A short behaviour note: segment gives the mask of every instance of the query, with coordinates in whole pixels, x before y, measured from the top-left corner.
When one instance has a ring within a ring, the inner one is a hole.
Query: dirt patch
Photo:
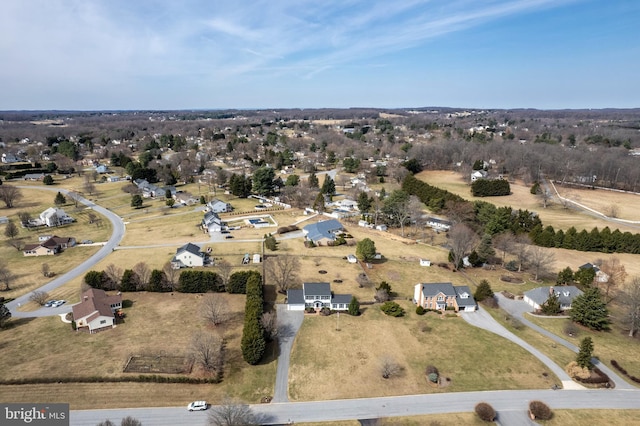
[[[194,363],[186,357],[174,356],[151,356],[131,356],[128,361],[123,370],[126,373],[153,373],[176,374],[190,374]]]
[[[502,275],[500,278],[501,281],[510,283],[515,284],[523,284],[524,282],[525,281],[521,279],[516,277]]]

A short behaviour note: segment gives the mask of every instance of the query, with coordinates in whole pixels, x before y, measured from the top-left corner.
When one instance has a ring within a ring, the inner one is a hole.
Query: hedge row
[[[478,179],[471,184],[471,191],[473,196],[477,196],[481,197],[488,196],[503,196],[510,195],[510,185],[508,181],[503,179]]]
[[[220,378],[197,378],[182,376],[168,377],[170,376],[146,375],[139,375],[137,376],[107,377],[96,376],[78,377],[63,377],[41,378],[26,378],[20,379],[0,380],[0,385],[16,385],[39,384],[68,383],[107,383],[130,382],[176,383],[191,384],[215,384],[220,382]]]
[[[246,301],[243,333],[241,343],[241,348],[244,360],[251,365],[257,364],[263,357],[266,347],[266,342],[264,329],[261,322],[261,318],[263,313],[263,289],[259,274],[255,275],[251,275],[247,281],[246,286],[246,292],[247,296]]]
[[[634,382],[639,383],[640,383],[640,378],[637,377],[629,374],[626,369],[625,369],[615,360],[611,360],[611,364],[621,373],[628,378]]]
[[[260,282],[261,278],[261,274],[253,269],[249,271],[239,271],[235,272],[230,276],[228,284],[226,289],[228,293],[235,294],[246,294],[247,290],[246,288],[249,278],[253,276],[257,277]]]

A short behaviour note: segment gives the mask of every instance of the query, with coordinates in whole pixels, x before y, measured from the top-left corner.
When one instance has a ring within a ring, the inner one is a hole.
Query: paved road
[[[304,319],[304,311],[288,311],[286,304],[277,304],[278,337],[279,349],[273,402],[288,402],[288,375],[290,360],[290,355],[295,337]]]
[[[461,313],[462,318],[470,324],[483,329],[487,330],[513,342],[520,346],[532,354],[546,365],[558,378],[562,383],[563,389],[584,389],[584,387],[574,382],[568,374],[559,366],[547,356],[531,345],[512,333],[499,323],[485,310],[480,307],[474,312],[465,312]]]
[[[533,323],[526,318],[525,313],[532,311],[531,307],[525,302],[521,300],[517,300],[509,299],[499,293],[497,294],[499,305],[501,308],[513,316],[518,318],[523,324],[550,338],[560,344],[577,353],[579,349],[577,346],[542,328]],[[592,358],[592,363],[609,376],[610,379],[615,383],[616,389],[627,390],[638,389],[620,377],[617,373],[595,358]]]
[[[366,419],[386,417],[423,415],[462,412],[472,412],[478,402],[485,401],[492,405],[499,415],[503,412],[526,412],[530,400],[541,400],[554,409],[640,409],[640,390],[532,390],[512,391],[461,392],[376,398],[288,403],[259,404],[250,406],[261,418],[261,425],[285,424],[289,419],[296,423]],[[188,413],[185,406],[171,408],[152,408],[72,411],[70,416],[71,426],[92,426],[108,418],[117,424],[124,416],[133,416],[146,425],[163,426],[187,425],[194,426],[207,424],[207,411]]]
[[[100,261],[110,254],[118,245],[124,236],[125,230],[125,225],[120,217],[107,209],[99,206],[84,198],[80,198],[80,203],[107,217],[112,224],[113,228],[113,232],[110,238],[99,251],[81,264],[70,271],[57,277],[37,290],[49,292],[65,284],[69,281],[85,273],[92,268]],[[28,312],[20,312],[16,308],[27,302],[31,293],[27,293],[6,304],[10,310],[13,318],[19,318],[40,317],[57,315],[61,313],[70,312],[71,307],[67,305],[57,308],[42,308],[36,311]],[[60,192],[68,194],[68,191],[59,188],[24,186],[18,186],[21,188],[48,190],[54,192]]]

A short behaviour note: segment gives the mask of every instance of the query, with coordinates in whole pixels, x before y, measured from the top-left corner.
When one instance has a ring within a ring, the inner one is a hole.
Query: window
[[[438,299],[438,301],[442,301],[444,300],[444,296],[442,295],[438,295],[437,301]]]
[[[315,298],[315,300],[320,300],[321,297],[318,295],[316,295]]]
[[[329,300],[330,298],[330,296],[326,295],[328,296],[321,296],[321,299],[325,300]]]
[[[337,304],[332,304],[332,308],[335,309],[337,309]]]
[[[339,308],[342,309],[344,309],[344,304],[340,303],[342,304],[339,304]]]

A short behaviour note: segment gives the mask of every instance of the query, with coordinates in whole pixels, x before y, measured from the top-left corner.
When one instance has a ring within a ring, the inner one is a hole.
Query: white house
[[[202,222],[202,228],[207,231],[211,235],[215,235],[213,234],[219,233],[226,227],[224,223],[220,218],[217,213],[211,211],[207,211],[204,215]]]
[[[346,311],[352,298],[351,294],[332,294],[330,284],[324,283],[304,283],[302,289],[291,289],[287,290],[287,309],[301,311],[307,308],[312,308],[319,310],[325,307],[337,311]]]
[[[474,182],[479,179],[486,179],[488,175],[488,172],[484,170],[476,170],[472,172],[471,171],[470,179],[471,177],[471,182]]]
[[[91,334],[115,327],[115,313],[122,308],[122,298],[120,294],[109,296],[103,290],[91,288],[83,293],[81,302],[72,307],[73,316],[77,331],[86,328]]]
[[[41,223],[49,227],[58,226],[74,222],[74,219],[66,214],[63,209],[60,209],[51,207],[42,212],[39,217]]]
[[[191,243],[187,243],[187,244],[177,249],[176,254],[173,258],[171,262],[173,269],[179,269],[183,267],[194,267],[203,266],[205,261],[206,254],[200,251],[200,248],[196,245]]]
[[[452,226],[451,222],[450,222],[446,220],[433,217],[427,217],[426,221],[426,225],[436,230],[441,231],[448,231],[451,227]]]
[[[477,308],[477,304],[468,286],[455,286],[449,283],[419,283],[414,286],[414,303],[426,309],[440,310],[441,311],[447,310],[462,311],[475,311]]]
[[[207,203],[207,207],[211,212],[218,213],[231,212],[233,209],[231,205],[231,204],[222,201],[218,199],[213,199]]]

